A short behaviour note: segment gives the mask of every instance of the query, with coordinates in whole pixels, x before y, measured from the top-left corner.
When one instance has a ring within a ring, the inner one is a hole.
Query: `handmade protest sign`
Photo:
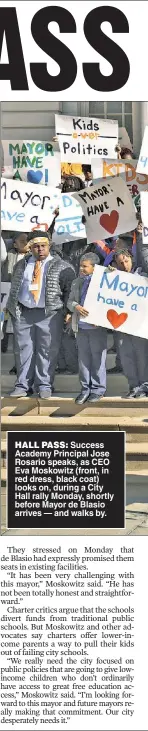
[[[46,231],[51,224],[54,216],[54,210],[59,206],[59,215],[56,219],[54,234],[53,238],[56,243],[62,243],[66,241],[82,238],[86,236],[85,227],[82,223],[82,209],[79,203],[73,198],[72,194],[61,194],[61,191],[51,186],[38,186],[23,182],[6,179],[1,179],[1,226],[3,230],[26,231],[30,231],[36,227],[45,226]]]
[[[148,247],[148,192],[145,191],[141,193],[141,217],[143,226],[142,235],[143,244],[146,244]]]
[[[1,178],[1,225],[3,230],[12,230],[28,231],[32,230],[35,225],[46,222],[49,227],[53,219],[53,211],[56,206],[54,203],[54,197],[56,189],[51,187],[47,189],[46,186],[42,186],[18,181]]]
[[[1,282],[1,310],[4,311],[6,307],[7,302],[10,290],[11,284],[10,282]]]
[[[115,150],[118,140],[118,123],[113,120],[107,119],[91,118],[87,117],[83,118],[59,115],[55,115],[56,134],[58,138],[62,161],[75,162],[91,163],[91,159],[95,156],[100,157],[106,157],[113,158],[117,157]]]
[[[85,218],[85,222],[88,241],[92,242],[99,239],[104,239],[124,233],[135,229],[137,222],[134,205],[124,180],[120,177],[110,177],[107,181],[103,178],[97,181],[95,185],[72,195],[78,200],[82,207]]]
[[[54,186],[58,186],[61,182],[60,152],[55,151],[51,142],[20,140],[2,140],[4,159],[3,177],[8,178],[15,179],[36,184],[46,184]]]
[[[126,147],[132,151],[132,146],[130,138],[127,131],[125,127],[119,127],[118,140],[118,142],[121,148],[124,147]]]
[[[119,331],[148,339],[148,278],[135,274],[131,274],[117,270],[111,271],[104,267],[96,265],[93,273],[84,304],[85,309],[89,312],[89,316],[85,317],[85,322],[109,329]]]
[[[137,167],[137,172],[139,173],[143,173],[148,174],[148,124],[145,128],[143,139],[138,162]]]
[[[84,224],[82,222],[82,218],[83,212],[81,206],[72,194],[61,194],[59,200],[59,216],[56,218],[53,239],[56,243],[62,243],[78,239],[82,239],[86,237],[86,232]]]
[[[148,175],[144,174],[139,174],[137,171],[137,160],[126,160],[122,161],[118,160],[114,160],[93,159],[91,163],[92,174],[95,181],[99,178],[104,177],[117,176],[121,175],[126,182],[129,191],[132,197],[137,209],[140,205],[140,195],[141,191],[148,190]]]

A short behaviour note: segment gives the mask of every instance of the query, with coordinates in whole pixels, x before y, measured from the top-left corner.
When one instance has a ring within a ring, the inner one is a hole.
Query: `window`
[[[117,120],[120,127],[125,127],[129,135],[132,145],[133,143],[133,136],[132,113],[132,102],[123,102],[119,101],[115,102],[97,102],[93,101],[89,103],[89,116],[99,116],[102,118],[109,118]]]

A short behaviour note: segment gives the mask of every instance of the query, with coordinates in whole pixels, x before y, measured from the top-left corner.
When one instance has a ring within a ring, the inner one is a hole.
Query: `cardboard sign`
[[[141,216],[143,227],[142,236],[143,244],[146,244],[148,247],[148,192],[142,192],[141,195]]]
[[[111,271],[104,267],[96,265],[93,273],[84,304],[84,308],[88,310],[89,314],[85,319],[86,322],[109,329],[123,332],[148,339],[148,278],[135,274],[131,274],[117,270]]]
[[[104,158],[108,157],[113,159],[117,157],[115,150],[118,140],[118,123],[113,120],[107,119],[91,118],[87,117],[83,118],[59,115],[55,115],[56,133],[59,143],[61,154],[61,160],[71,162],[81,162],[91,164],[91,159],[95,156]]]
[[[134,205],[124,180],[120,177],[110,177],[107,181],[103,178],[97,181],[95,185],[77,193],[72,194],[79,202],[81,204],[86,221],[86,228],[88,241],[92,242],[99,239],[104,240],[110,237],[119,235],[135,229],[137,223]]]
[[[51,224],[54,216],[54,211],[59,205],[59,215],[56,220],[55,228],[53,236],[53,240],[57,243],[62,243],[68,241],[86,237],[85,227],[82,223],[82,209],[79,203],[73,198],[72,194],[61,194],[61,191],[53,187],[39,186],[28,184],[23,182],[1,179],[1,226],[3,230],[26,231],[30,231],[37,226],[45,228],[46,231]]]
[[[129,137],[128,133],[125,127],[119,127],[119,130],[118,141],[121,148],[123,147],[127,147],[127,148],[132,150],[132,146],[131,141]]]
[[[117,176],[121,175],[126,182],[129,191],[136,207],[140,207],[140,195],[141,191],[148,190],[148,175],[142,174],[141,176],[137,171],[137,160],[127,161],[114,160],[104,161],[106,160],[93,159],[91,164],[92,166],[92,173],[95,180],[102,177]]]
[[[24,181],[33,184],[45,184],[54,186],[58,186],[61,182],[60,153],[54,150],[52,143],[48,142],[21,140],[4,140],[2,141],[4,156],[4,162],[3,177]]]
[[[148,126],[145,127],[145,129],[142,144],[141,148],[138,162],[137,167],[137,172],[139,173],[143,173],[148,174]]]
[[[55,191],[58,191],[54,188],[32,184],[3,178],[1,180],[1,226],[3,230],[26,231],[26,232],[32,230],[37,225],[46,222],[49,227],[53,219],[53,211],[57,204],[56,200],[54,204]]]
[[[83,212],[80,203],[70,193],[60,194],[59,203],[59,215],[56,220],[55,225],[53,236],[53,241],[56,243],[62,243],[86,237],[86,230],[84,225],[82,222],[82,218]]]
[[[9,282],[1,282],[1,311],[3,311],[5,310],[8,298],[11,286],[11,283]]]

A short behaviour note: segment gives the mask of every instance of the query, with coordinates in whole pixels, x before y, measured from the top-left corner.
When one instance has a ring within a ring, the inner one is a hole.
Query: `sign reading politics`
[[[113,330],[119,331],[148,339],[148,278],[135,274],[131,274],[117,270],[111,271],[104,267],[96,265],[92,277],[85,300],[84,307],[90,313],[85,319],[86,322]]]
[[[108,119],[90,118],[82,118],[70,116],[59,115],[55,115],[56,133],[59,143],[62,161],[75,162],[91,163],[91,158],[95,157],[112,158],[116,158],[117,156],[115,149],[118,141],[118,124],[116,121]]]
[[[82,207],[84,215],[88,241],[92,242],[99,239],[104,239],[122,234],[135,229],[137,222],[134,205],[132,199],[125,182],[121,177],[112,177],[107,179],[103,178],[97,181],[95,185],[77,193],[72,194],[78,201]]]

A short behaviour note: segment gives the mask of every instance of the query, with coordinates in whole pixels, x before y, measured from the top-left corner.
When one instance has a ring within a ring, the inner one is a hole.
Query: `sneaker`
[[[125,397],[124,395],[123,398],[130,399],[135,398],[135,388],[131,389],[126,395],[125,393]]]
[[[14,391],[13,390],[10,394],[10,397],[18,397],[16,398],[23,397],[27,397],[28,393],[23,389],[15,388]]]
[[[42,399],[49,399],[52,395],[52,391],[44,390],[42,390],[39,394],[39,398]]]

